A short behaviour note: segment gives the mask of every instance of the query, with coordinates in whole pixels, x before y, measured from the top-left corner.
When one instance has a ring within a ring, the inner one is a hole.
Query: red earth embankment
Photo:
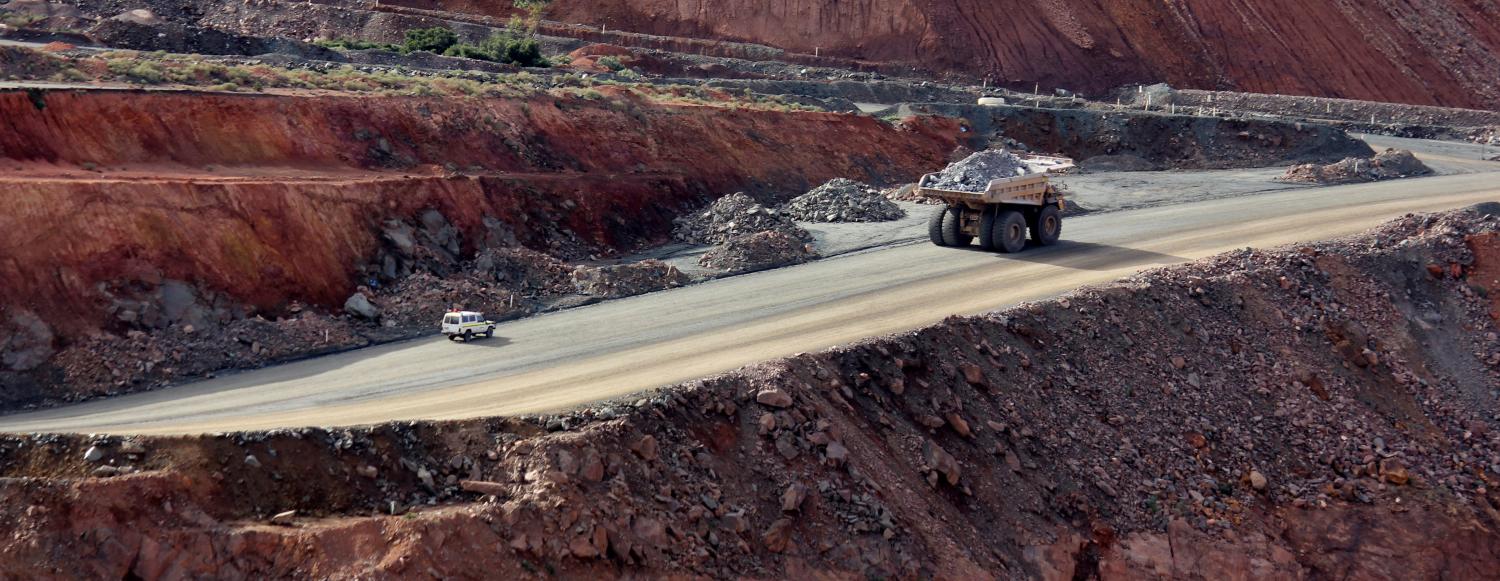
[[[1456,0],[1314,2],[1197,0],[1164,3],[1144,0],[1091,0],[1076,2],[882,0],[842,3],[819,0],[796,0],[771,4],[742,0],[556,0],[548,18],[627,31],[678,37],[721,39],[760,43],[795,52],[919,66],[930,70],[957,72],[1030,88],[1032,83],[1084,91],[1102,91],[1127,83],[1164,81],[1180,87],[1322,96],[1472,108],[1497,108],[1500,95],[1493,72],[1500,69],[1500,18],[1494,7]],[[495,0],[403,0],[398,3],[422,8],[493,15],[508,12],[511,2]]]
[[[1061,579],[1493,579],[1500,575],[1500,435],[1495,398],[1500,345],[1489,311],[1499,205],[1402,218],[1360,237],[1291,249],[1239,251],[1000,312],[948,319],[931,327],[778,360],[557,415],[157,438],[71,435],[0,435],[0,570],[24,577],[436,578]]]
[[[609,254],[664,240],[676,214],[736,189],[789,193],[838,175],[873,181],[907,179],[941,165],[958,140],[957,123],[935,118],[894,125],[871,118],[833,114],[668,105],[622,97],[596,101],[542,96],[523,100],[321,96],[309,97],[151,92],[0,93],[0,159],[6,200],[0,230],[0,309],[30,311],[67,336],[99,327],[112,314],[103,291],[179,279],[257,309],[274,311],[292,300],[336,307],[354,289],[358,265],[374,256],[389,220],[408,221],[433,209],[456,230],[460,255],[488,245],[517,243],[567,255]]]

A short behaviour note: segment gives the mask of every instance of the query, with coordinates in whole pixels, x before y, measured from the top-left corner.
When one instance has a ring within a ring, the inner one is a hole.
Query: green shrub
[[[457,44],[450,47],[442,53],[444,56],[465,58],[488,61],[496,61],[496,55],[479,46],[467,44]]]
[[[349,50],[382,50],[394,52],[400,52],[403,47],[395,44],[373,42],[356,39],[336,39],[334,40],[324,40],[316,41],[315,44],[326,48]]]
[[[161,68],[156,64],[152,62],[141,62],[126,70],[125,75],[131,79],[144,84],[157,84],[165,81],[165,75]]]
[[[611,55],[602,57],[597,60],[597,64],[611,71],[617,72],[623,70],[624,66],[617,57]]]
[[[529,36],[518,36],[512,32],[494,34],[482,43],[481,47],[494,56],[495,61],[514,64],[525,67],[547,67],[551,63],[542,55],[539,43],[533,38]]]
[[[458,43],[458,37],[452,30],[442,27],[433,27],[406,31],[403,49],[407,52],[426,51],[438,54],[442,54],[449,48]]]
[[[530,67],[547,67],[551,63],[541,54],[539,42],[529,37],[517,37],[508,31],[495,34],[478,45],[456,44],[443,51],[444,56],[467,58],[488,61],[514,64]]]
[[[0,13],[0,24],[4,24],[10,28],[21,29],[27,28],[36,23],[44,19],[42,16],[33,14],[5,13]]]

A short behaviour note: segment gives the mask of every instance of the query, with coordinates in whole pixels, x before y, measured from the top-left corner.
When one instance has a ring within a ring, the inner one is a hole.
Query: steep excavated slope
[[[431,577],[988,578],[1398,578],[1488,579],[1500,574],[1500,432],[1495,424],[1500,348],[1492,312],[1500,301],[1500,227],[1489,207],[1435,216],[1408,216],[1358,238],[1278,251],[1243,251],[1136,276],[1118,284],[823,352],[795,356],[561,416],[168,438],[28,435],[0,439],[0,570],[27,577],[405,578]]]
[[[1030,88],[1031,84],[1099,92],[1125,83],[1167,81],[1175,86],[1310,95],[1475,108],[1500,108],[1500,92],[1493,72],[1500,69],[1500,13],[1494,3],[1457,0],[1354,0],[1338,2],[1195,0],[1163,3],[1145,0],[1023,1],[867,0],[859,3],[806,0],[773,3],[739,0],[556,0],[549,12],[549,18],[644,33],[750,41],[804,53],[913,64],[935,71],[954,71]],[[494,0],[398,0],[398,4],[480,14],[503,14],[511,2]]]
[[[458,252],[467,257],[483,246],[515,244],[572,255],[609,254],[665,240],[676,214],[736,189],[794,192],[837,176],[879,181],[908,179],[941,164],[958,140],[957,122],[930,118],[896,126],[869,117],[658,104],[621,97],[599,101],[541,96],[525,100],[248,95],[105,91],[0,94],[0,163],[6,210],[0,217],[0,306],[9,318],[24,310],[69,336],[107,325],[113,315],[107,295],[168,280],[185,281],[256,309],[275,311],[293,300],[337,307],[355,289],[357,268],[385,244],[401,243],[383,232],[390,220],[414,221],[432,209],[458,232]]]

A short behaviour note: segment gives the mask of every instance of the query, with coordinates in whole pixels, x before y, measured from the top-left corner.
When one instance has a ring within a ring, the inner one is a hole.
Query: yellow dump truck
[[[919,195],[942,200],[946,205],[935,212],[929,222],[929,235],[933,245],[957,247],[967,246],[976,239],[982,249],[1011,253],[1024,249],[1029,230],[1032,241],[1039,245],[1051,245],[1059,239],[1061,232],[1061,213],[1065,206],[1064,196],[1050,180],[1052,174],[1074,167],[1071,158],[1025,154],[1021,158],[1032,172],[1025,175],[991,180],[983,190],[976,192],[925,187],[921,184],[937,183],[937,174],[927,174],[918,182],[917,191]]]

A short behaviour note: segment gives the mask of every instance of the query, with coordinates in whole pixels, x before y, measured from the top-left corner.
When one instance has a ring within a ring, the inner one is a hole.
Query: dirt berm
[[[1002,136],[1024,144],[1035,151],[1062,153],[1080,162],[1083,168],[1167,169],[1260,167],[1290,163],[1332,163],[1347,157],[1368,157],[1374,153],[1369,146],[1340,129],[1317,124],[1266,120],[1232,119],[1128,111],[1104,112],[1096,110],[945,104],[926,104],[914,107],[919,111],[967,119],[976,135],[992,138]]]
[[[161,438],[14,435],[0,441],[0,570],[22,578],[93,578],[703,577],[718,578],[1312,578],[1485,579],[1500,574],[1497,389],[1500,241],[1496,218],[1471,211],[1402,218],[1360,237],[1291,249],[1236,252],[988,315],[950,319],[929,328],[775,361],[558,416]]]

